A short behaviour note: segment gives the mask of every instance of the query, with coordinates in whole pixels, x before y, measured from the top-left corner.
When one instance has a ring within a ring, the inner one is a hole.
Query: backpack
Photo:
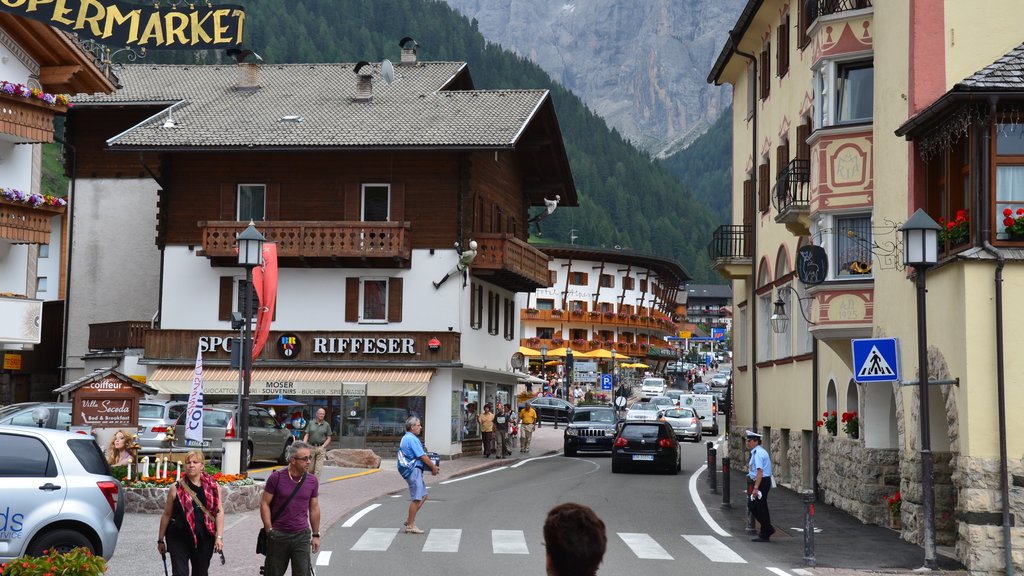
[[[414,469],[421,468],[420,459],[416,458],[408,458],[400,448],[397,452],[397,468],[402,478],[407,479],[412,475]]]

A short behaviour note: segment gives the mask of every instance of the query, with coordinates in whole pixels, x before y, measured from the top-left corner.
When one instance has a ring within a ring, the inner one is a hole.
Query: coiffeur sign
[[[174,7],[156,7],[151,3],[145,6],[114,0],[0,0],[0,11],[43,22],[51,26],[90,37],[103,44],[141,47],[146,49],[221,48],[236,46],[242,43],[245,15],[243,7],[234,5],[201,6],[190,3],[190,10],[179,10]]]

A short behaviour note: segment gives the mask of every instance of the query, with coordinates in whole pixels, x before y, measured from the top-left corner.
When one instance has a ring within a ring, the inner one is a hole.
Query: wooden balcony
[[[475,235],[473,239],[478,243],[478,253],[471,267],[473,276],[492,283],[515,292],[531,292],[539,288],[546,288],[552,286],[551,275],[548,268],[549,256],[510,234],[482,233]]]
[[[147,321],[122,321],[116,322],[89,324],[88,348],[95,351],[104,350],[122,350],[130,348],[143,348],[145,343],[145,336],[151,324]]]
[[[775,217],[776,223],[782,223],[794,236],[806,236],[810,234],[810,220],[809,216],[810,202],[810,162],[806,159],[797,158],[791,161],[778,175],[773,195],[773,200],[777,213]]]
[[[668,335],[674,335],[678,327],[667,318],[655,316],[648,316],[646,312],[641,314],[609,313],[598,311],[579,311],[524,309],[520,311],[520,319],[533,323],[547,322],[551,323],[582,324],[605,327],[617,327],[628,330],[641,329],[660,331]]]
[[[54,115],[66,113],[67,108],[63,106],[53,106],[36,99],[19,97],[0,93],[0,140],[19,143],[34,142],[48,143],[53,142],[54,132]]]
[[[46,244],[50,243],[51,218],[63,213],[66,208],[44,205],[33,207],[20,203],[0,199],[0,238],[14,243],[23,243]]]
[[[748,277],[752,275],[752,263],[749,240],[751,233],[751,227],[744,225],[722,225],[714,232],[712,241],[707,248],[712,264],[712,269],[720,275],[727,279],[732,279]]]
[[[651,346],[646,342],[607,342],[586,340],[582,341],[556,338],[552,339],[523,338],[519,340],[521,346],[537,350],[543,347],[550,351],[567,346],[575,353],[588,353],[599,349],[614,350],[618,356],[645,357]],[[548,356],[547,360],[554,360],[561,357]],[[534,359],[539,357],[530,356]],[[580,360],[585,360],[581,356]]]
[[[411,257],[410,222],[310,221],[266,221],[257,223],[257,229],[271,242],[277,243],[279,265],[283,267],[309,266],[360,267],[408,267]],[[203,230],[202,254],[224,265],[232,265],[236,260],[236,236],[247,227],[248,223],[233,221],[199,222]]]

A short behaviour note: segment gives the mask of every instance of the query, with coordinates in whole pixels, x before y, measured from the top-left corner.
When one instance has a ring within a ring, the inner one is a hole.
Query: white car
[[[661,417],[663,410],[658,405],[647,402],[635,402],[628,410],[626,416],[626,421],[635,420],[657,420]]]
[[[645,378],[642,383],[641,390],[641,396],[645,398],[652,398],[656,396],[662,396],[666,388],[666,381],[662,378]]]

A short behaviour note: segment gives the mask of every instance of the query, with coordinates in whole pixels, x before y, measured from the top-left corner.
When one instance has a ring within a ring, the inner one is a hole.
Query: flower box
[[[528,314],[536,314],[538,313],[538,309],[532,308],[526,308],[525,311]]]

